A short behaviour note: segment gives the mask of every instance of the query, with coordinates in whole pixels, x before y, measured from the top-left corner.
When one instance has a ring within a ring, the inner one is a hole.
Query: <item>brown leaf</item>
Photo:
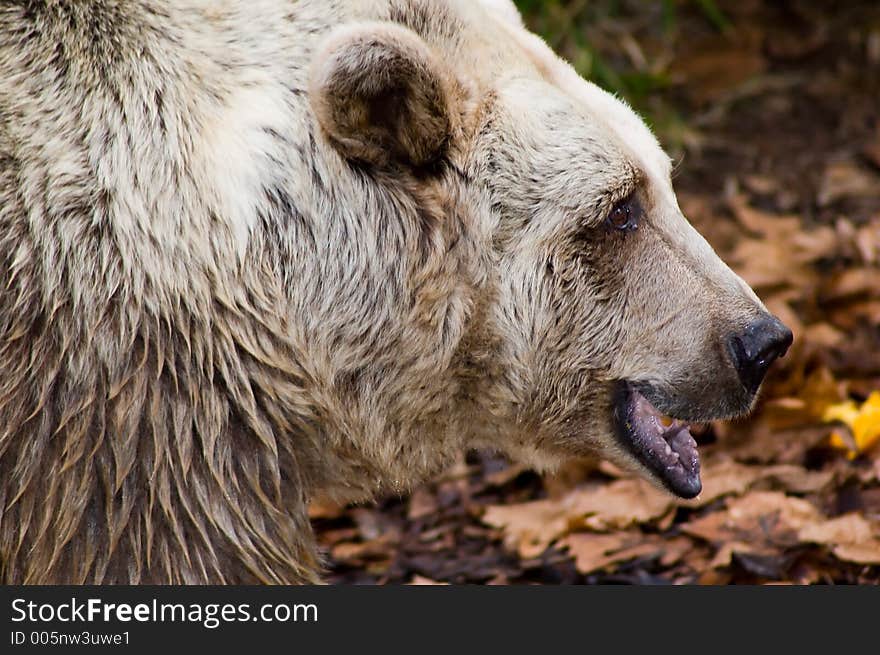
[[[841,560],[862,564],[871,564],[876,565],[880,564],[880,541],[876,540],[871,542],[860,544],[842,544],[834,547],[833,552],[836,557]]]
[[[764,412],[759,412],[751,417],[748,423],[717,424],[715,430],[723,444],[726,453],[738,460],[755,461],[766,463],[790,463],[802,461],[806,451],[826,440],[830,431],[829,426],[800,426],[794,429],[780,428],[772,416]]]
[[[858,251],[860,256],[865,264],[877,264],[880,251],[880,221],[875,220],[870,223],[858,229],[854,238],[855,246]],[[880,168],[880,137],[878,137],[878,157],[877,164]]]
[[[819,279],[816,271],[810,264],[834,254],[838,248],[838,239],[834,229],[826,226],[805,230],[798,216],[770,214],[751,206],[742,195],[735,195],[728,199],[728,206],[740,223],[758,238],[743,237],[735,246],[730,258],[736,269],[752,286],[761,289],[787,285],[802,292],[812,287]]]
[[[560,546],[564,547],[574,556],[577,569],[582,573],[588,573],[608,567],[612,564],[659,553],[658,544],[647,541],[640,533],[619,532],[611,534],[601,534],[579,533],[570,535],[560,542]]]
[[[527,471],[531,470],[527,466],[519,464],[512,464],[501,470],[487,475],[484,480],[491,486],[498,487],[502,487],[515,480],[518,476]]]
[[[336,544],[342,542],[348,542],[357,540],[360,534],[359,530],[353,526],[348,528],[321,530],[318,535],[321,544],[324,548],[328,548]]]
[[[776,178],[765,175],[751,174],[753,175],[747,175],[742,178],[743,185],[750,191],[755,194],[768,196],[776,193],[779,189],[779,182]]]
[[[641,478],[627,478],[594,488],[577,489],[565,500],[570,518],[582,518],[582,525],[596,531],[622,529],[634,524],[644,523],[660,518],[670,510],[674,501],[669,494],[660,490]]]
[[[595,485],[576,489],[561,498],[504,506],[489,506],[481,518],[486,524],[503,529],[505,544],[524,558],[537,557],[554,541],[574,528],[586,528],[597,531],[622,529],[638,523],[644,523],[660,518],[670,510],[674,501],[668,494],[657,489],[643,479],[627,478],[604,485]]]
[[[563,464],[553,473],[544,477],[544,488],[550,498],[558,498],[566,495],[575,487],[586,479],[590,473],[599,467],[599,459],[582,459],[570,460]]]
[[[665,567],[671,566],[679,562],[689,553],[694,549],[694,541],[685,537],[670,537],[664,536],[659,538],[662,540],[662,550],[660,558],[660,564]]]
[[[331,555],[334,559],[339,560],[353,562],[361,562],[365,560],[387,559],[391,556],[393,548],[392,547],[396,541],[393,535],[386,536],[360,543],[344,543],[334,546],[331,550]]]
[[[824,303],[836,302],[861,297],[868,298],[880,296],[880,270],[875,268],[861,267],[859,268],[849,268],[827,278],[820,289],[819,294],[820,301]]]
[[[742,239],[736,247],[730,258],[737,272],[755,289],[765,289],[782,285],[812,283],[816,273],[811,268],[793,261],[790,246],[777,242],[753,239]]]
[[[801,541],[805,541],[822,544],[855,544],[867,542],[873,539],[873,529],[871,525],[864,517],[857,513],[850,513],[837,518],[818,523],[804,526],[797,535]]]
[[[827,545],[832,547],[832,551],[838,559],[863,564],[880,564],[880,541],[877,537],[875,527],[859,513],[851,513],[820,523],[806,526],[799,531],[799,537],[804,541]]]
[[[834,471],[810,471],[800,466],[786,465],[780,465],[766,468],[762,474],[763,478],[773,480],[786,491],[799,494],[816,493],[827,487],[834,479],[835,475]]]
[[[833,323],[837,326],[848,331],[856,329],[863,319],[867,319],[869,323],[875,324],[880,323],[880,300],[872,300],[861,302],[850,302],[838,309],[831,311],[829,315]],[[860,353],[860,354],[874,359],[872,363],[872,370],[877,370],[876,362],[880,360],[874,358],[875,352]]]
[[[741,495],[757,483],[764,480],[770,480],[787,491],[797,493],[809,493],[816,492],[826,487],[834,478],[834,471],[809,471],[800,466],[782,464],[773,466],[747,465],[739,463],[726,456],[704,467],[703,476],[704,485],[702,493],[696,498],[678,503],[684,506],[696,508],[704,506],[725,495]]]
[[[747,198],[741,194],[735,194],[728,199],[726,204],[733,213],[738,222],[750,232],[754,234],[769,237],[773,236],[792,235],[802,229],[799,218],[792,214],[778,214],[766,212],[750,205]]]
[[[847,160],[830,163],[826,168],[817,198],[818,204],[823,207],[827,206],[847,197],[880,197],[880,177],[873,173],[862,168],[852,161]]]
[[[792,247],[792,256],[795,261],[806,263],[812,263],[835,254],[839,246],[837,236],[833,228],[826,226],[821,226],[809,229],[800,224],[796,232],[792,233],[789,245]]]
[[[413,520],[426,517],[437,511],[438,507],[436,497],[431,492],[424,488],[419,488],[410,495],[407,517],[409,520]]]
[[[823,321],[805,327],[801,332],[800,339],[808,342],[812,345],[827,349],[836,347],[842,343],[845,338],[845,334],[828,323]]]
[[[790,546],[799,542],[798,531],[805,526],[820,520],[821,516],[816,508],[807,501],[778,492],[754,491],[742,497],[729,499],[726,510],[714,512],[683,525],[682,531],[715,544],[738,541],[750,544],[755,548],[761,545],[774,546]]]
[[[729,566],[732,563],[733,555],[737,553],[744,554],[766,554],[767,550],[758,548],[753,544],[740,541],[731,541],[722,544],[714,556],[707,565],[710,568],[721,568]]]
[[[505,544],[509,549],[514,550],[524,559],[536,557],[545,551],[554,540],[567,532],[569,523],[565,508],[558,501],[542,500],[522,504],[489,506],[481,518],[487,524],[503,530]]]

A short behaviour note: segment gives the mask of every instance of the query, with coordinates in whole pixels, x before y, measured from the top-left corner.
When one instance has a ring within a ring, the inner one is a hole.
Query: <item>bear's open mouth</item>
[[[666,417],[657,409],[631,383],[621,382],[615,395],[614,414],[618,437],[640,462],[657,476],[670,491],[683,498],[692,498],[698,495],[702,488],[700,473],[700,461],[696,442],[692,436],[687,423]]]

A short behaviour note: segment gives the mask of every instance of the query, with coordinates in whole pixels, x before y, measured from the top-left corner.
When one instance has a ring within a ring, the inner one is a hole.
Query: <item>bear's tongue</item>
[[[700,461],[696,442],[691,435],[687,424],[678,420],[667,419],[640,393],[630,385],[626,422],[633,449],[641,461],[661,478],[669,489],[681,497],[690,498],[697,496],[701,492]]]

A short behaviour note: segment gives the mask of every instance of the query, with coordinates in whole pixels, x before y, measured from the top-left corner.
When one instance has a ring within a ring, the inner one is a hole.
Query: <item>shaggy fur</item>
[[[492,447],[537,466],[552,466],[570,455],[599,454],[648,475],[610,436],[610,385],[617,379],[645,380],[670,393],[670,405],[689,418],[737,414],[748,408],[719,340],[765,310],[681,216],[671,189],[668,161],[640,120],[624,104],[583,81],[524,28],[508,0],[91,0],[12,0],[0,6],[0,577],[4,583],[293,583],[318,581],[319,561],[306,510],[310,498],[366,499],[385,489],[403,490],[441,468],[463,447]],[[608,233],[601,223],[615,201],[637,192],[646,210],[643,229],[628,236]]]

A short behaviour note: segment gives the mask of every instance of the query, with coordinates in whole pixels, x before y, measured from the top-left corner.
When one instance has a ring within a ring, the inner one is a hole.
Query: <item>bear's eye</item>
[[[610,228],[621,231],[630,232],[637,229],[641,215],[641,207],[638,200],[632,196],[616,203],[606,218],[606,225]]]

